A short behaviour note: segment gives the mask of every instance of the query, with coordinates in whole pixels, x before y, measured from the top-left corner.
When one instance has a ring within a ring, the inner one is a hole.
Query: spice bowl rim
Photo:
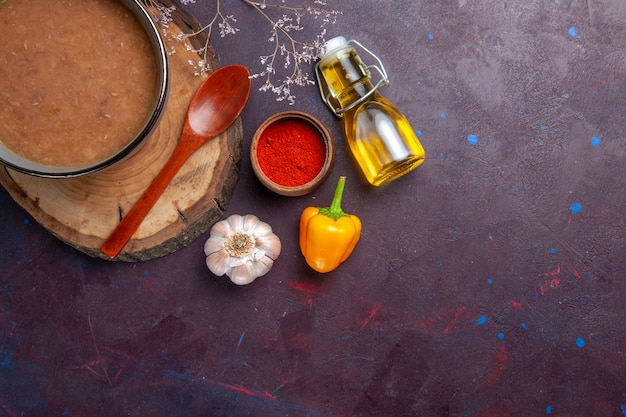
[[[138,132],[131,136],[126,144],[115,153],[95,162],[71,167],[60,167],[42,164],[23,157],[7,147],[0,140],[0,166],[5,166],[19,172],[37,177],[52,178],[68,178],[77,177],[93,173],[109,167],[124,159],[135,152],[145,141],[156,128],[164,112],[169,92],[170,80],[169,60],[167,47],[161,35],[160,30],[141,0],[117,0],[122,4],[132,13],[148,35],[155,57],[158,74],[154,98],[151,102],[150,112]]]
[[[256,131],[252,139],[250,157],[252,167],[256,176],[262,184],[270,190],[280,195],[291,197],[296,197],[306,195],[318,188],[326,179],[329,175],[334,165],[335,159],[335,144],[330,129],[318,118],[306,112],[294,110],[289,110],[274,114],[263,121]],[[313,179],[306,183],[295,186],[287,186],[279,184],[271,180],[262,170],[259,163],[257,153],[258,145],[261,137],[266,128],[279,120],[293,118],[304,120],[316,129],[325,145],[325,157],[324,162],[319,172]]]

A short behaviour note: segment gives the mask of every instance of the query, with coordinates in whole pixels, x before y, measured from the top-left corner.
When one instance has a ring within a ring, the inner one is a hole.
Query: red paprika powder
[[[257,157],[260,168],[271,181],[282,186],[297,186],[305,184],[314,179],[320,171],[325,161],[326,153],[325,145],[322,137],[318,130],[307,121],[296,117],[292,117],[278,120],[272,123],[264,130],[259,139],[257,149]]]

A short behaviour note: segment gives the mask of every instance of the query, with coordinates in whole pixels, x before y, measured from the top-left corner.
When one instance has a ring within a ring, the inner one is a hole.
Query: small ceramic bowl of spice
[[[286,111],[272,116],[260,125],[253,138],[251,149],[251,162],[253,170],[259,180],[269,189],[280,195],[289,196],[301,196],[309,193],[316,189],[328,176],[334,164],[335,154],[335,145],[328,127],[318,119],[306,113],[297,111]]]

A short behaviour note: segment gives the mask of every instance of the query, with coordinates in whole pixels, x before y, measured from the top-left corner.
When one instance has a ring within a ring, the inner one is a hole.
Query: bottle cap
[[[333,38],[325,42],[324,48],[325,50],[324,56],[338,49],[348,45],[348,42],[345,37],[341,36],[340,36]]]
[[[342,36],[338,36],[325,42],[324,46],[325,52],[315,66],[316,75],[321,96],[327,106],[339,117],[344,113],[365,101],[380,87],[389,83],[384,67],[380,59],[365,47],[355,40],[348,41]],[[344,74],[352,84],[361,76],[370,79],[370,69],[376,69],[382,78],[377,83],[359,98],[346,105],[339,103],[336,95],[330,91],[328,82],[320,68],[320,64],[331,54],[335,53],[344,48],[352,47],[352,44],[357,45],[371,57],[375,60],[375,64],[366,66],[362,62],[349,74]]]

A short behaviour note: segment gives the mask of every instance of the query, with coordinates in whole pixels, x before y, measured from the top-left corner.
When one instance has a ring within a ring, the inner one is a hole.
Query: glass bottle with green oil
[[[425,152],[415,132],[404,115],[377,91],[380,86],[389,83],[383,64],[375,55],[354,40],[348,41],[343,37],[336,37],[326,42],[324,54],[316,66],[316,74],[321,95],[325,102],[336,115],[344,118],[345,135],[351,151],[369,183],[378,186],[403,175],[420,165],[425,160]],[[357,45],[366,52],[376,61],[377,65],[366,66],[352,44]],[[375,85],[372,79],[370,68],[377,70],[381,78]]]

